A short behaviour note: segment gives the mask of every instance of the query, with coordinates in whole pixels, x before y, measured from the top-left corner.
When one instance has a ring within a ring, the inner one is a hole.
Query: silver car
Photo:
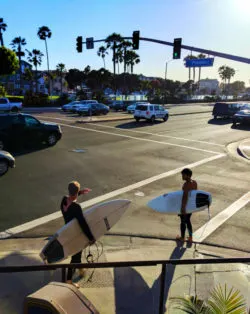
[[[14,168],[15,166],[15,159],[10,153],[6,151],[0,150],[0,176],[4,175],[8,170],[10,166],[10,168]]]

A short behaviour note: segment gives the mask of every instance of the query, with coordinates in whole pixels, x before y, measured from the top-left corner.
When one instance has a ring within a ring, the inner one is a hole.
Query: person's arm
[[[83,215],[82,210],[79,204],[74,204],[75,206],[74,211],[74,215],[76,219],[77,219],[80,226],[84,234],[88,237],[89,241],[94,242],[95,240],[95,239],[85,219]]]
[[[92,189],[86,188],[83,189],[78,192],[78,196],[89,193],[91,190]]]

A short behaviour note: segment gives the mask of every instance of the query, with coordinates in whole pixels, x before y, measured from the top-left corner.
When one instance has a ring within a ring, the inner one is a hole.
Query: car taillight
[[[148,111],[146,111],[147,116],[149,114],[151,113]]]

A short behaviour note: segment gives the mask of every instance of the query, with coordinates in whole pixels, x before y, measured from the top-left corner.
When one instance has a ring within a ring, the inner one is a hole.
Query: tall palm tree
[[[26,49],[26,50],[28,54],[28,58],[27,58],[30,63],[35,66],[36,72],[36,93],[38,90],[38,84],[37,67],[40,66],[41,66],[43,54],[40,50],[34,49],[31,52]]]
[[[3,18],[0,18],[0,38],[1,46],[4,46],[3,35],[3,31],[6,31],[7,25],[8,24],[4,23]]]
[[[123,40],[121,35],[116,33],[113,33],[107,37],[105,41],[106,43],[106,48],[108,49],[112,49],[113,53],[113,59],[112,57],[113,64],[114,76],[115,78],[116,70],[116,53],[117,47],[122,41]]]
[[[228,86],[229,86],[231,78],[235,75],[235,71],[234,69],[229,67],[225,65],[221,66],[218,70],[219,74],[221,78],[224,82],[224,93],[225,91],[226,83],[228,80]]]
[[[126,65],[127,67],[126,60],[126,55],[127,49],[131,47],[132,45],[133,44],[129,41],[124,40],[120,43],[119,47],[120,45],[120,49],[123,53],[124,70],[124,73],[126,73]]]
[[[184,59],[184,60],[193,59],[197,59],[197,57],[191,54],[191,55],[186,56]],[[195,84],[195,67],[193,67],[193,80]],[[188,70],[189,68],[189,82],[191,79],[191,69],[189,66]]]
[[[103,46],[99,47],[99,48],[97,52],[97,55],[100,57],[102,57],[104,65],[104,68],[106,68],[105,62],[105,58],[108,53],[107,50],[107,48]]]
[[[200,53],[197,57],[198,59],[202,59],[206,58],[206,55],[201,53],[201,55]],[[198,82],[200,82],[201,72],[201,67],[199,67],[199,71]]]
[[[61,63],[59,63],[58,65],[57,63],[56,70],[58,75],[61,79],[61,94],[62,96],[63,81],[64,74],[66,71],[65,64]]]
[[[39,28],[37,34],[40,39],[45,41],[45,45],[47,58],[47,64],[49,80],[50,80],[49,70],[49,58],[48,53],[47,38],[51,38],[52,33],[50,29],[46,26],[43,26]],[[50,93],[50,81],[49,82],[49,95]]]
[[[19,65],[20,83],[20,87],[22,90],[22,70],[21,61],[21,57],[25,55],[25,54],[22,50],[22,46],[26,45],[26,41],[25,38],[21,38],[21,36],[17,37],[15,37],[12,41],[10,45],[12,46],[13,50],[14,51],[15,51],[17,56],[18,56],[19,61]]]
[[[128,65],[130,66],[131,70],[131,74],[133,74],[133,69],[134,65],[139,63],[140,62],[139,55],[133,50],[128,50],[126,53],[126,60]]]

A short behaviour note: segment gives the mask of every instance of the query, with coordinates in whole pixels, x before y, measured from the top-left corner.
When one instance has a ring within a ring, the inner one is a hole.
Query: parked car
[[[146,102],[136,102],[132,104],[127,107],[127,112],[130,113],[134,113],[137,105],[142,104],[148,103]]]
[[[77,109],[77,113],[80,115],[89,115],[87,116],[93,115],[97,115],[102,114],[106,115],[109,111],[109,107],[103,104],[97,103],[98,104],[92,103],[94,104],[87,104],[83,105],[79,108]]]
[[[72,110],[73,106],[78,104],[81,102],[77,101],[73,101],[69,103],[62,106],[62,110],[65,112],[70,112]]]
[[[139,120],[141,119],[145,119],[149,121],[153,122],[157,119],[162,119],[165,121],[167,121],[169,116],[169,112],[161,105],[154,105],[149,103],[147,104],[143,104],[137,105],[136,109],[134,113],[134,117],[137,122],[141,121]]]
[[[122,111],[126,111],[127,105],[122,101],[115,101],[111,104],[113,105],[111,106],[113,110],[117,112],[117,111],[122,110]]]
[[[250,124],[250,108],[248,109],[243,109],[237,112],[233,117],[233,126],[236,127],[237,125],[237,123],[242,124]]]
[[[54,123],[43,123],[38,120],[31,115],[18,113],[11,114],[0,114],[0,149],[2,150],[8,148],[20,148],[34,145],[39,143],[46,142],[50,146],[55,145],[62,135],[60,126]]]
[[[0,98],[0,111],[5,111],[10,112],[8,111],[16,112],[20,111],[22,108],[22,102],[10,102],[8,98]]]
[[[81,100],[83,101],[79,101],[79,103],[72,106],[71,112],[76,113],[77,113],[77,112],[81,107],[85,107],[86,104],[96,104],[99,102],[95,100]]]
[[[10,153],[6,151],[0,150],[0,176],[4,175],[7,172],[9,168],[14,168],[15,166],[15,159]]]
[[[214,117],[214,119],[217,119],[217,117],[230,118],[232,118],[236,112],[240,110],[241,109],[243,105],[238,103],[224,103],[218,102],[220,103],[215,103],[212,114]]]

